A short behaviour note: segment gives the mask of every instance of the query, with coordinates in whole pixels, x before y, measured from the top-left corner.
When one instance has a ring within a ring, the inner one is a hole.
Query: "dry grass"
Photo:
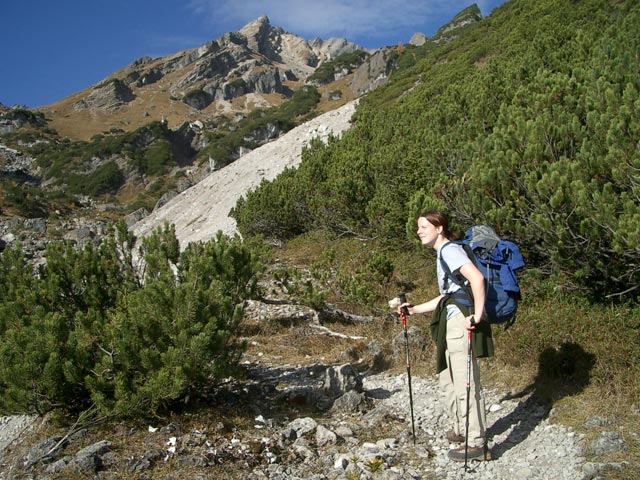
[[[282,325],[275,322],[248,322],[243,327],[242,334],[249,342],[246,353],[251,356],[264,358],[266,362],[272,362],[282,364],[294,364],[305,365],[317,363],[339,364],[366,360],[368,353],[367,345],[374,340],[383,345],[389,342],[389,323],[381,320],[369,323],[355,325],[333,324],[325,325],[334,333],[353,338],[343,338],[329,335],[311,327]],[[398,325],[398,333],[402,332]]]

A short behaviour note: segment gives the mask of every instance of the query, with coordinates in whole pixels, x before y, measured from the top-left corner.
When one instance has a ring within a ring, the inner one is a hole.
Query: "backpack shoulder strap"
[[[450,268],[444,259],[442,252],[445,247],[451,244],[456,244],[462,247],[469,260],[475,265],[476,263],[475,257],[469,245],[463,242],[452,241],[448,241],[440,248],[440,263],[445,275],[444,284],[444,290],[446,291],[449,285],[449,278],[457,285],[464,287],[466,280],[459,270],[452,272]]]
[[[444,283],[444,292],[449,288],[449,279],[454,283],[460,287],[459,291],[452,294],[459,298],[465,298],[467,303],[473,299],[473,295],[471,289],[470,284],[460,271],[460,268],[453,272],[444,260],[442,253],[442,250],[449,244],[456,244],[460,245],[471,262],[477,267],[477,262],[474,254],[471,248],[467,243],[463,242],[449,241],[442,246],[440,252],[440,263],[445,274]]]
[[[446,291],[449,285],[449,281],[450,277],[455,283],[455,281],[452,276],[451,271],[448,265],[444,260],[442,253],[442,250],[453,242],[449,241],[442,245],[439,254],[439,256],[441,267],[444,272],[444,279],[443,290]]]

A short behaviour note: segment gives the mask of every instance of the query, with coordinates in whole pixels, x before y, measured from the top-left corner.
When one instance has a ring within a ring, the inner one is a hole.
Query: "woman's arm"
[[[410,315],[433,312],[436,308],[443,295],[440,295],[424,303],[412,306],[410,304],[406,303],[398,307],[398,313],[400,314],[402,306],[410,307],[408,309]]]

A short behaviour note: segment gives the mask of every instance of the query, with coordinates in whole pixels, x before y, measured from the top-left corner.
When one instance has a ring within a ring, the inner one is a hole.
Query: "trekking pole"
[[[404,332],[404,336],[406,359],[406,366],[407,370],[410,405],[413,440],[414,446],[416,442],[413,402],[411,381],[410,364],[410,359],[408,335],[407,324],[406,318],[409,313],[407,306],[403,306],[401,309],[401,316]],[[406,303],[406,297],[405,293],[400,293],[399,297],[401,304]]]
[[[465,448],[464,465],[465,473],[467,470],[468,448],[469,423],[470,405],[470,394],[471,372],[472,341],[472,330],[468,330],[468,344],[467,367],[466,395],[465,436]],[[471,317],[470,322],[471,326],[475,325],[475,321],[473,317]]]

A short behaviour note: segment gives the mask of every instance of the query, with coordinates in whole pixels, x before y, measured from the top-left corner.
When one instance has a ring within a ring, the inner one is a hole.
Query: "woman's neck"
[[[449,239],[443,235],[439,233],[438,237],[433,245],[434,250],[438,251],[442,245],[443,245],[449,241]]]

